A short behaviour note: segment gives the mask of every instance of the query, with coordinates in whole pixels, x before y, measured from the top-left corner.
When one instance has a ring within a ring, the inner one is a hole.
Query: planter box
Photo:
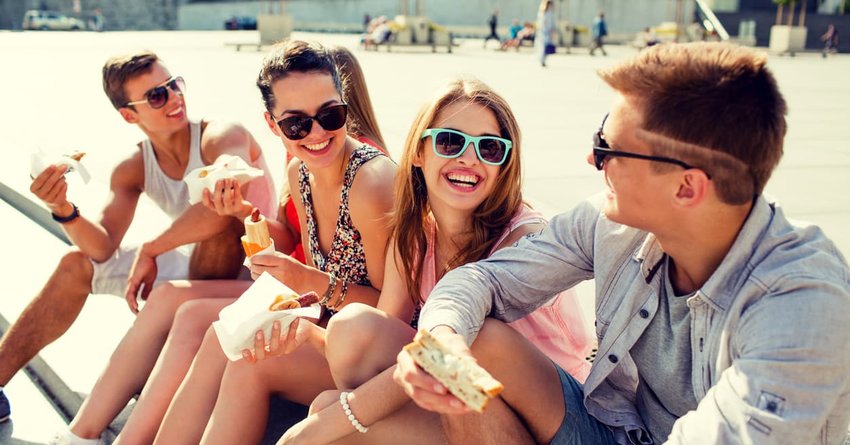
[[[770,51],[776,53],[788,53],[793,54],[798,51],[803,51],[805,47],[807,32],[807,27],[780,25],[775,25],[771,27],[769,46]]]
[[[282,14],[280,15],[259,15],[257,18],[257,25],[260,36],[260,43],[264,45],[272,44],[289,37],[293,29],[293,20],[291,15]]]

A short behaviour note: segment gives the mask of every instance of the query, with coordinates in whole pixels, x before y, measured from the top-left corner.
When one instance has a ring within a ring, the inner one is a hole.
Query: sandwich
[[[452,394],[464,403],[471,409],[480,413],[484,410],[490,399],[501,393],[504,387],[499,381],[495,379],[470,356],[459,356],[448,350],[446,346],[424,329],[420,329],[414,338],[413,342],[404,347],[418,365],[442,384]]]
[[[301,296],[294,293],[288,294],[280,294],[276,296],[274,301],[269,307],[269,311],[277,311],[307,307],[318,302],[319,298],[316,292],[311,291]]]
[[[267,220],[260,214],[259,209],[254,208],[250,216],[244,219],[245,233],[241,238],[243,248],[247,256],[250,257],[270,246],[272,242],[269,232]]]

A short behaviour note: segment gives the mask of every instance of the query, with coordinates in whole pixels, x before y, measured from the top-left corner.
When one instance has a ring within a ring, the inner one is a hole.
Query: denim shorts
[[[600,422],[595,418],[588,414],[583,401],[584,397],[582,384],[577,381],[560,367],[555,365],[558,371],[565,403],[566,412],[562,423],[549,445],[608,444],[616,444],[612,433],[608,426]]]

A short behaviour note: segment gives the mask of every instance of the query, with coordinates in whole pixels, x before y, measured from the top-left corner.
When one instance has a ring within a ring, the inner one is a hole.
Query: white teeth
[[[167,116],[174,116],[182,112],[182,107],[179,108],[167,114]]]
[[[450,181],[456,185],[464,187],[474,187],[479,181],[479,177],[472,175],[466,175],[455,173],[450,173],[446,175]]]
[[[329,144],[330,140],[326,140],[326,141],[316,144],[304,144],[304,147],[311,151],[318,151],[323,149]]]

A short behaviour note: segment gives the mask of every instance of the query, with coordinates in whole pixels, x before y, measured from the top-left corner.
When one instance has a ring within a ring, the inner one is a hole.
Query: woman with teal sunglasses
[[[456,80],[421,111],[407,136],[396,179],[392,227],[382,290],[377,309],[356,303],[341,310],[330,322],[326,333],[324,352],[339,391],[325,391],[312,403],[310,416],[287,431],[278,444],[398,444],[428,445],[446,443],[438,415],[417,407],[393,381],[393,365],[402,346],[413,338],[418,311],[435,284],[447,271],[485,257],[527,235],[542,230],[546,222],[541,215],[523,203],[521,191],[520,131],[506,100],[478,80]],[[511,325],[543,353],[583,382],[590,367],[584,359],[592,343],[573,291],[554,295],[550,303]],[[297,343],[299,327],[294,327],[279,344]]]

